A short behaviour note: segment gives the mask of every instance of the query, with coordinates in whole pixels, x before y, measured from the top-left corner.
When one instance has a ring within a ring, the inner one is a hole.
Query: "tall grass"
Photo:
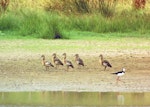
[[[41,10],[37,9],[24,8],[24,9],[20,8],[17,10],[10,10],[6,12],[0,16],[0,32],[4,33],[2,32],[14,32],[14,35],[28,36],[32,36],[37,38],[52,39],[58,36],[61,38],[68,38],[68,32],[71,31],[86,31],[100,33],[121,32],[119,33],[134,32],[144,33],[146,32],[150,33],[149,28],[150,30],[150,23],[149,19],[150,15],[149,13],[140,12],[126,11],[119,13],[114,13],[116,14],[110,17],[105,17],[100,13],[94,13],[74,14],[66,14],[57,12]]]
[[[3,14],[0,18],[0,30],[6,31],[4,30],[15,30],[19,25],[19,19],[20,18],[16,17],[17,16],[11,13],[7,13],[9,14]]]
[[[63,29],[61,25],[62,23],[60,22],[62,22],[60,18],[57,14],[46,12],[45,14],[45,12],[29,10],[23,9],[25,10],[22,10],[17,13],[13,14],[10,12],[1,16],[0,19],[0,30],[3,31],[11,31],[15,32],[15,34],[23,36],[33,36],[38,38],[51,39],[56,38],[54,37],[59,36],[61,38],[66,38],[63,34]]]
[[[150,27],[150,22],[148,18],[150,15],[140,15],[136,14],[134,15],[133,13],[129,13],[122,16],[123,15],[117,15],[112,18],[106,18],[104,17],[100,14],[93,15],[89,15],[75,16],[70,18],[70,20],[69,25],[70,25],[72,29],[84,31],[88,31],[101,33],[114,32],[120,32],[124,33],[124,32],[141,31],[149,31]]]
[[[81,31],[87,31],[100,33],[115,32],[121,32],[123,33],[128,32],[132,32],[136,31],[140,33],[149,32],[150,27],[150,23],[149,19],[150,15],[142,15],[130,13],[128,13],[124,15],[115,15],[114,17],[110,18],[106,18],[104,17],[100,14],[96,14],[74,15],[67,16],[63,15],[59,15],[54,13],[48,12],[41,12],[25,10],[22,10],[22,11],[15,15],[11,13],[9,13],[5,14],[0,17],[0,30],[3,31],[12,31],[16,32],[16,34],[24,36],[33,36],[39,38],[50,39],[54,38],[59,35],[62,38],[68,38],[65,34],[66,31],[74,30]]]

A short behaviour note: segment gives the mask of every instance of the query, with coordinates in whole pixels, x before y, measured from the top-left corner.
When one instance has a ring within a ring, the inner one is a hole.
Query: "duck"
[[[110,74],[113,74],[117,76],[116,82],[117,81],[118,84],[118,81],[121,81],[120,78],[121,76],[125,75],[125,73],[126,69],[124,68],[121,69],[123,70],[116,72]],[[122,82],[123,82],[124,81],[122,81]]]
[[[46,70],[50,69],[48,68],[51,67],[55,67],[50,63],[52,62],[46,61],[45,60],[45,55],[41,55],[42,61],[43,62],[41,62],[44,67],[45,65]]]
[[[101,54],[99,55],[100,59],[100,62],[103,67],[104,65],[104,71],[105,71],[107,67],[112,67],[112,66],[109,62],[109,61],[103,59],[103,55]]]
[[[69,67],[74,68],[74,67],[71,61],[67,60],[66,59],[66,55],[67,57],[66,53],[64,53],[62,54],[63,58],[63,61],[64,63],[67,67],[67,72],[69,68]]]
[[[75,54],[75,60],[79,68],[79,66],[84,66],[84,62],[83,61],[79,56],[79,54]]]
[[[56,53],[53,53],[52,56],[54,58],[52,58],[54,65],[55,63],[56,68],[60,65],[64,66],[62,65],[64,65],[60,59],[58,57],[57,59]]]

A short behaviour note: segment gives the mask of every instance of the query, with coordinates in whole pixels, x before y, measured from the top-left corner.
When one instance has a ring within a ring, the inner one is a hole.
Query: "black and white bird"
[[[55,67],[50,63],[52,62],[46,61],[45,60],[45,56],[43,55],[40,57],[42,58],[42,62],[41,62],[44,67],[45,65],[46,70],[50,69],[48,68],[51,67]]]
[[[100,54],[99,58],[100,56],[100,60],[99,60],[102,66],[104,66],[104,71],[105,71],[107,67],[112,67],[112,65],[108,62],[110,61],[104,60],[104,59],[102,54]]]
[[[117,79],[116,80],[118,84],[118,81],[121,81],[120,78],[122,76],[125,74],[125,70],[127,69],[123,68],[122,67],[122,71],[117,71],[119,72],[111,73],[117,75]]]

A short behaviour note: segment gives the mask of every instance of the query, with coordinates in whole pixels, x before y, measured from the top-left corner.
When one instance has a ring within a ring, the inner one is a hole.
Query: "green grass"
[[[139,38],[139,39],[141,38],[145,38],[149,39],[150,38],[149,33],[142,33],[144,34],[136,32],[124,33],[117,33],[119,32],[111,33],[99,33],[84,31],[77,31],[73,30],[71,31],[64,31],[64,34],[67,35],[65,36],[71,40],[107,40],[116,39],[131,38],[136,38],[134,39]],[[31,39],[36,39],[36,37],[32,36],[24,36],[16,35],[13,33],[3,32],[5,33],[0,32],[0,40],[13,40],[20,39],[24,40],[28,39],[26,40]],[[8,34],[10,35],[7,35]]]
[[[115,39],[130,38],[136,38],[134,39],[139,38],[139,39],[141,38],[145,38],[149,39],[150,37],[149,33],[141,33],[137,32],[121,33],[116,32],[112,33],[98,33],[86,31],[79,31],[74,30],[70,31],[64,31],[65,36],[71,40],[108,40]],[[26,40],[31,39],[36,39],[36,37],[32,36],[25,36],[15,35],[14,33],[6,32],[0,32],[0,40],[12,40],[21,39],[25,40],[28,39]]]
[[[81,38],[79,39],[90,38],[98,38],[99,36],[106,37],[129,37],[149,37],[150,31],[150,22],[149,20],[150,14],[145,14],[138,12],[125,12],[122,14],[117,14],[116,12],[116,15],[110,18],[103,17],[100,13],[94,14],[90,14],[76,15],[74,14],[70,15],[60,14],[53,12],[40,11],[25,9],[21,9],[21,10],[13,12],[14,11],[9,11],[4,14],[0,16],[0,36],[2,36],[11,35],[13,39],[14,37],[18,38],[18,36],[36,38],[50,39],[54,39],[56,35],[58,35],[63,39],[76,39]]]
[[[63,38],[66,38],[64,34],[63,36],[63,29],[59,20],[60,16],[59,18],[58,15],[53,13],[47,13],[39,11],[29,10],[23,9],[25,10],[18,11],[15,16],[13,13],[9,12],[8,13],[1,16],[0,19],[0,32],[1,30],[0,36],[3,36],[4,34],[9,35],[16,36],[14,35],[27,36],[32,36],[36,38],[51,39],[52,39],[57,35],[58,35]]]
[[[121,33],[117,32],[109,33],[98,33],[86,31],[77,31],[74,30],[70,31],[66,31],[65,33],[69,39],[70,38],[72,40],[80,40],[78,39],[85,40],[106,40],[123,38],[136,38],[134,39],[139,38],[149,38],[149,36],[150,38],[149,33],[145,33],[133,32]]]
[[[30,38],[29,40],[29,38],[23,39],[25,38],[15,39],[9,39],[5,38],[1,39],[0,37],[0,55],[2,55],[1,57],[10,55],[11,56],[15,56],[19,57],[23,55],[23,56],[30,55],[28,56],[32,55],[37,56],[42,54],[46,54],[50,55],[55,52],[61,54],[65,52],[66,52],[69,54],[78,53],[82,55],[86,55],[88,54],[90,55],[103,53],[114,54],[124,53],[127,54],[131,53],[138,54],[149,52],[150,46],[150,38],[145,38],[125,37],[119,37],[121,38],[115,37],[110,38],[100,37],[99,38],[87,39],[84,38],[83,40],[79,39],[69,40],[50,40]]]

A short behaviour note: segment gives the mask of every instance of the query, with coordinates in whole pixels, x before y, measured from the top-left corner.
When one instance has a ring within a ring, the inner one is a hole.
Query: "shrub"
[[[103,16],[108,17],[112,17],[113,16],[115,12],[115,8],[117,3],[117,0],[110,0],[112,1],[106,0],[99,0],[99,10]]]
[[[0,30],[6,30],[4,31],[9,30],[16,30],[18,27],[20,22],[19,21],[19,17],[18,17],[15,15],[11,13],[6,13],[8,14],[2,14],[4,15],[0,16]]]
[[[9,4],[9,0],[1,0],[0,3],[0,16],[2,12],[6,11],[7,8]]]
[[[146,4],[146,0],[133,0],[133,7],[136,9],[144,9]]]

